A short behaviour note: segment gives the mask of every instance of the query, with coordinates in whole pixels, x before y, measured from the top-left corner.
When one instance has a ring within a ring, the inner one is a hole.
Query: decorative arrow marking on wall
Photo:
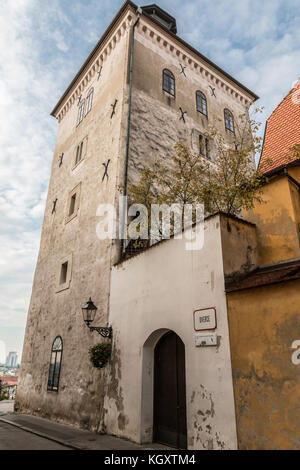
[[[101,76],[102,70],[103,67],[101,66],[98,72],[98,76],[97,81],[99,80]]]
[[[62,155],[58,158],[60,159],[59,166],[60,168],[62,166],[64,154],[63,152]]]
[[[118,100],[116,99],[114,104],[111,104],[112,109],[111,120],[114,114],[115,114],[115,110]]]
[[[110,163],[111,160],[110,159],[106,162],[108,163],[103,163],[102,166],[103,164],[105,171],[104,169],[104,174],[102,178],[102,183],[104,180],[106,176],[108,181],[109,178],[108,173],[108,167]]]
[[[186,77],[185,71],[186,67],[187,66],[184,66],[180,63],[181,70],[180,75],[181,73]]]
[[[215,88],[214,88],[211,86],[209,86],[211,90],[212,94],[211,92],[211,95],[216,97],[215,92]]]
[[[52,214],[56,211],[56,207],[58,199],[57,198],[54,202],[53,200],[53,205]]]
[[[179,109],[181,111],[181,115],[180,120],[184,120],[183,121],[185,124],[185,119],[184,115],[188,113],[187,112],[182,110],[181,106]]]

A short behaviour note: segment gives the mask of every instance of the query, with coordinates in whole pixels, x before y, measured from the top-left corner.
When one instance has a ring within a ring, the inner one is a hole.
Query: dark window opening
[[[76,194],[74,194],[71,198],[69,213],[69,216],[73,215],[75,211],[76,198]]]
[[[201,113],[206,116],[207,116],[207,101],[206,97],[201,91],[197,91],[196,94],[196,99],[197,111]]]
[[[67,279],[68,266],[68,262],[67,262],[63,264],[62,264],[61,268],[60,283],[62,285],[66,283]]]
[[[61,337],[57,337],[54,341],[52,346],[50,362],[47,389],[49,391],[58,391],[61,365],[63,346]]]
[[[234,125],[234,121],[233,114],[227,109],[225,109],[224,112],[225,128],[230,131],[234,133],[235,131]]]
[[[81,142],[81,144],[77,146],[76,157],[75,164],[79,163],[80,162],[82,158],[83,148],[83,142]]]
[[[174,76],[172,72],[166,69],[163,72],[163,90],[167,92],[173,96],[175,96],[175,80]]]

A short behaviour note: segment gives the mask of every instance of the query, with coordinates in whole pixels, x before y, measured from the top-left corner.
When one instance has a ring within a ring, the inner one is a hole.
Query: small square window
[[[79,208],[80,199],[81,187],[81,183],[78,185],[70,192],[68,200],[67,207],[66,211],[67,215],[65,219],[65,223],[67,223],[77,216]]]
[[[60,262],[57,266],[56,279],[56,293],[60,292],[64,290],[69,289],[71,281],[72,269],[72,255],[69,255],[60,260]]]

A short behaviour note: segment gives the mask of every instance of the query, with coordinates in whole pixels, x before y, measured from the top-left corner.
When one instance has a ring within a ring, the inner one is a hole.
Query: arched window
[[[86,100],[86,113],[87,115],[89,111],[90,111],[92,107],[92,103],[93,99],[94,88],[91,88],[91,89],[88,94]]]
[[[167,69],[164,69],[163,72],[163,90],[167,92],[173,96],[175,96],[175,79],[173,73]]]
[[[61,365],[62,356],[63,348],[62,337],[57,337],[54,341],[52,346],[50,362],[48,382],[48,386],[47,387],[48,391],[58,391]]]
[[[78,116],[77,121],[77,125],[79,125],[83,119],[84,115],[85,103],[85,99],[82,99],[80,103],[79,102]]]
[[[228,109],[224,109],[225,129],[229,130],[234,133],[235,131],[234,125],[234,121],[233,114]]]
[[[201,91],[197,91],[196,94],[196,99],[197,111],[201,113],[206,116],[207,116],[207,101],[206,97]]]

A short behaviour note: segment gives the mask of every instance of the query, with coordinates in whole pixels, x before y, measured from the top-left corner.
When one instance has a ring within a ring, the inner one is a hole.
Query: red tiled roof
[[[9,386],[13,386],[18,384],[18,377],[16,376],[1,376],[0,379],[1,380],[7,384]]]
[[[300,262],[299,260],[295,262],[286,263],[281,265],[275,265],[265,268],[259,268],[255,270],[240,280],[227,282],[226,285],[226,291],[227,293],[245,289],[259,287],[297,279],[300,279]]]
[[[290,91],[273,112],[267,121],[263,149],[259,165],[259,168],[264,174],[278,167],[290,162],[289,149],[293,146],[300,143],[300,78],[296,85]]]

